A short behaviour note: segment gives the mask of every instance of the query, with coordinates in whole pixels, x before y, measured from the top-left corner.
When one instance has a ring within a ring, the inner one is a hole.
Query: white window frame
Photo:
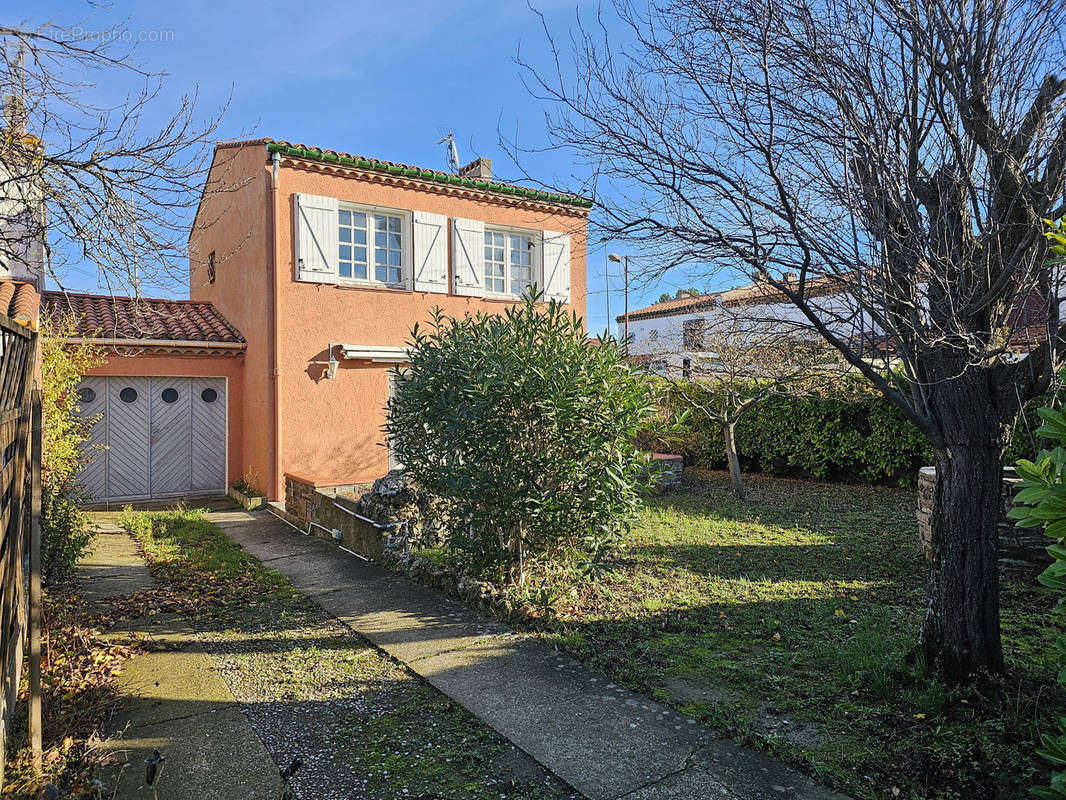
[[[412,285],[414,260],[412,211],[407,210],[346,202],[341,201],[338,206],[338,217],[335,223],[335,229],[338,240],[337,280],[339,285],[344,285],[383,288],[410,289]],[[339,211],[348,211],[365,214],[368,218],[367,255],[367,279],[340,275],[340,263],[339,248],[343,246],[355,246],[354,243],[340,242],[339,237],[340,224]],[[401,279],[399,283],[378,281],[375,277],[374,243],[373,215],[383,215],[400,219],[401,251]]]
[[[529,239],[531,246],[530,285],[542,283],[542,245],[539,232],[534,230],[486,224],[484,228],[485,233],[503,234],[504,238],[504,259],[505,271],[504,280],[505,288],[511,285],[510,241],[508,237],[514,235],[523,236]],[[508,291],[498,292],[485,288],[484,297],[503,299],[516,299],[526,297],[528,293],[528,286],[517,294]],[[482,257],[481,278],[483,286],[488,276],[486,270],[487,260]],[[482,255],[485,247],[483,238],[482,243]]]

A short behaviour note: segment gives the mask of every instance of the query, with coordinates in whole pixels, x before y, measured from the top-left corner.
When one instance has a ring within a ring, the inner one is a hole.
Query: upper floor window
[[[485,289],[487,293],[521,295],[533,282],[534,253],[532,236],[523,233],[487,228],[484,233],[484,271]]]
[[[382,213],[374,213],[350,207],[338,209],[338,277],[395,285],[404,283],[404,226],[402,216]]]

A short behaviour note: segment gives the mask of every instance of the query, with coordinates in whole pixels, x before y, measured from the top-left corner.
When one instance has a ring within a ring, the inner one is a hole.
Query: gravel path
[[[277,765],[286,767],[296,756],[304,762],[290,783],[298,799],[331,798],[576,798],[580,796],[526,755],[396,661],[382,653],[309,601],[296,604],[266,603],[202,632],[201,637],[224,679]]]

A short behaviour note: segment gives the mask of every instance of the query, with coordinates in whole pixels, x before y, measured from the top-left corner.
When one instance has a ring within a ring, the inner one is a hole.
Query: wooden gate
[[[3,769],[7,739],[11,729],[12,715],[22,670],[24,641],[27,633],[27,607],[26,598],[30,563],[30,446],[32,419],[31,403],[39,404],[39,398],[32,392],[37,353],[37,334],[0,314],[0,787],[3,783]],[[33,459],[35,466],[39,473],[39,459]]]

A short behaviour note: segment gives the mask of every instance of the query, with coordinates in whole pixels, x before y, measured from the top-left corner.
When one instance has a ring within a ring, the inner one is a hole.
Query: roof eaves
[[[445,184],[456,185],[488,192],[537,200],[558,205],[565,205],[590,209],[594,204],[591,200],[579,196],[554,193],[513,185],[462,177],[424,168],[388,163],[375,160],[294,146],[272,141],[266,141],[267,152],[275,152],[297,158],[333,163],[381,173]]]

